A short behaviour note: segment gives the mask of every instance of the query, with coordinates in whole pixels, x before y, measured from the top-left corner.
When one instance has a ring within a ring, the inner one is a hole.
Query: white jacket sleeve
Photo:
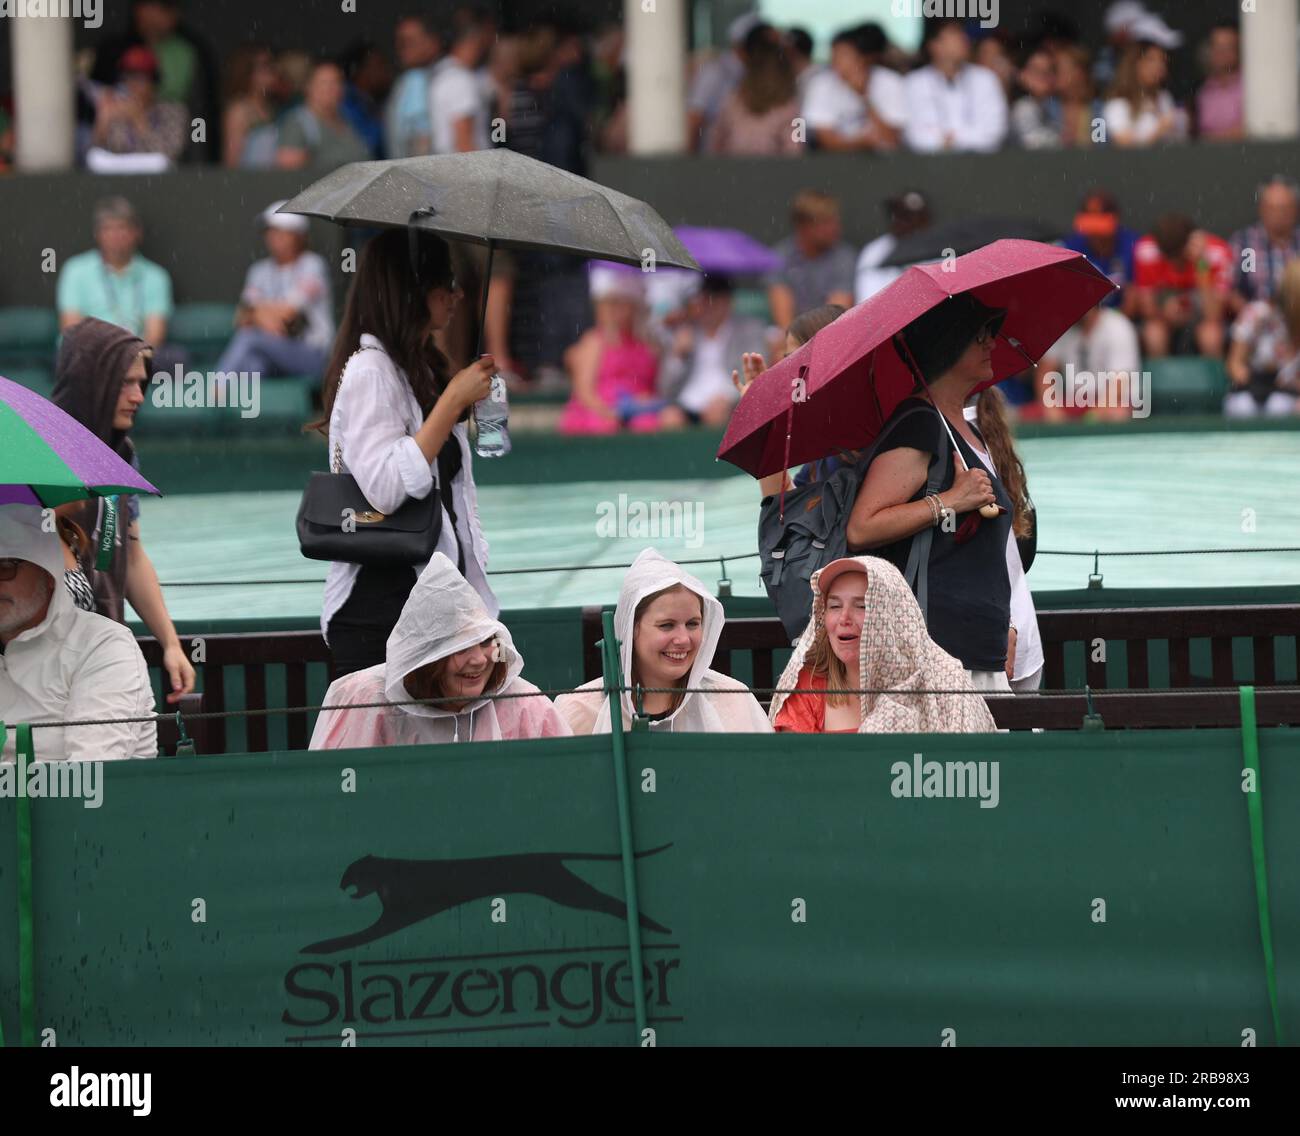
[[[66,709],[66,721],[95,719],[139,717],[154,713],[154,700],[144,659],[130,634],[107,638],[83,656],[76,672],[72,677]],[[156,740],[148,752],[136,752],[141,723],[118,723],[98,726],[67,726],[64,731],[66,755],[70,760],[98,760],[157,756]]]
[[[378,367],[367,366],[346,377],[341,389],[344,423],[342,452],[343,462],[372,506],[384,514],[392,514],[409,498],[424,499],[435,484],[431,468],[414,439],[407,432],[407,425],[397,403],[395,385],[398,379]]]

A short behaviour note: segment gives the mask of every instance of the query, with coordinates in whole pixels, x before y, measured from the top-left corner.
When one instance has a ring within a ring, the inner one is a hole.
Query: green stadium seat
[[[737,314],[762,320],[765,324],[771,322],[771,317],[766,290],[759,288],[741,288],[735,290],[733,297],[734,310]]]
[[[168,341],[186,349],[196,358],[217,358],[232,336],[236,304],[204,302],[178,304],[168,324]]]
[[[54,308],[38,307],[9,307],[0,309],[0,361],[19,360],[37,360],[47,362],[53,359],[58,331],[58,321]]]
[[[19,366],[0,370],[1,375],[49,399],[52,395],[54,384],[52,372],[47,368],[30,366]]]
[[[1145,360],[1143,366],[1151,374],[1151,411],[1156,414],[1216,414],[1221,412],[1223,399],[1228,387],[1224,365],[1221,361],[1197,356],[1179,356]]]

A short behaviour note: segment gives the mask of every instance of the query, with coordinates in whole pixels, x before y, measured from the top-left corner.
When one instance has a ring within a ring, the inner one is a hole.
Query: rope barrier
[[[1143,557],[1222,554],[1226,555],[1268,553],[1300,553],[1300,546],[1269,546],[1246,548],[1207,548],[1148,550],[1120,550],[1105,552],[1089,550],[1038,549],[1036,555],[1045,556],[1088,557]],[[164,581],[160,586],[173,588],[190,587],[222,587],[324,584],[325,578],[291,578],[287,579],[261,580]],[[487,576],[520,575],[553,572],[568,573],[627,569],[632,565],[628,563],[545,566],[488,570]],[[726,562],[758,558],[760,553],[755,551],[746,553],[677,560],[680,565],[710,564],[721,561],[724,572]]]
[[[1157,689],[1145,688],[1045,688],[1022,694],[1006,691],[985,691],[962,689],[751,687],[720,689],[709,687],[635,687],[623,685],[616,688],[621,694],[702,693],[713,695],[772,695],[777,694],[856,695],[956,695],[1027,698],[1038,696],[1061,696],[1096,697],[1100,695],[1159,696],[1173,694],[1222,695],[1239,693],[1239,686],[1218,687],[1210,686]],[[182,722],[236,718],[250,718],[339,710],[399,707],[413,705],[437,706],[442,699],[410,699],[398,701],[378,701],[200,712],[184,715]],[[178,714],[174,711],[168,714],[31,723],[32,729],[146,723],[174,723]],[[605,693],[605,687],[583,687],[478,695],[472,702],[520,699],[542,696],[550,698],[577,693]],[[5,731],[18,729],[18,725],[4,724]],[[1296,689],[1289,685],[1274,689]]]

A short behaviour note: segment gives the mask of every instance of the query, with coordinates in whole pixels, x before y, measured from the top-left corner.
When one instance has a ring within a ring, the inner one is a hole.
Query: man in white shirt
[[[1091,309],[1051,347],[1038,364],[1038,380],[1044,420],[1057,421],[1067,418],[1070,410],[1080,414],[1090,409],[1102,420],[1123,420],[1129,418],[1135,410],[1149,412],[1147,397],[1150,392],[1142,389],[1141,357],[1138,333],[1132,321],[1114,308],[1097,306]],[[1112,376],[1127,376],[1127,381],[1107,379]]]
[[[64,582],[63,541],[40,507],[16,504],[0,506],[0,720],[11,725],[106,719],[148,718],[154,714],[154,698],[146,664],[132,633],[121,623],[78,608]],[[157,756],[156,724],[150,720],[91,726],[46,726],[32,731],[35,756],[38,760],[98,760]],[[14,733],[9,730],[0,741],[0,756],[7,761],[15,760]]]
[[[477,70],[487,49],[487,32],[482,24],[467,23],[460,28],[446,57],[434,67],[429,87],[429,101],[433,154],[447,154],[487,149],[490,145],[488,99]]]
[[[1002,146],[1008,131],[1008,110],[1005,92],[994,71],[969,62],[971,50],[969,39],[959,19],[942,19],[927,25],[926,47],[931,64],[908,75],[904,81],[908,113],[904,137],[909,148],[921,152],[962,151],[994,152]]]
[[[879,25],[869,23],[837,33],[832,42],[831,68],[813,76],[807,83],[801,108],[811,141],[819,150],[838,151],[889,150],[898,146],[907,117],[903,78],[878,62],[886,47],[886,39]]]
[[[928,201],[919,190],[910,189],[885,201],[884,206],[889,219],[889,230],[867,244],[859,255],[855,269],[854,304],[859,303],[887,287],[904,271],[901,267],[885,266],[902,238],[928,227],[932,223]]]

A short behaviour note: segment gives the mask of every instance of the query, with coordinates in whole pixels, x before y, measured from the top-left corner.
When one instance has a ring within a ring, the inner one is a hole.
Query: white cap
[[[1161,17],[1148,12],[1132,23],[1128,29],[1130,37],[1136,41],[1153,43],[1165,49],[1178,48],[1183,42],[1183,37],[1181,33],[1169,27]]]
[[[635,302],[643,302],[645,298],[645,288],[641,271],[594,265],[589,270],[590,295],[593,302],[612,299],[620,299]]]
[[[1118,0],[1107,9],[1104,19],[1104,25],[1108,34],[1112,34],[1129,29],[1132,24],[1143,17],[1149,14],[1144,4],[1135,0]]]
[[[733,20],[728,27],[727,33],[729,42],[733,47],[741,44],[753,29],[764,22],[760,14],[756,12],[750,12],[742,15]]]
[[[258,218],[263,226],[302,234],[308,233],[309,222],[307,217],[300,214],[290,213],[278,213],[277,210],[287,203],[287,198],[272,203]]]

